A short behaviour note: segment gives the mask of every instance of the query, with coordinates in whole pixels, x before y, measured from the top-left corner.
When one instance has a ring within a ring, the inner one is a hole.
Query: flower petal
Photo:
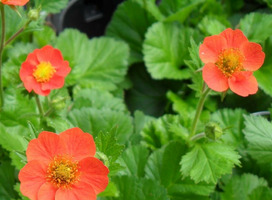
[[[24,86],[28,92],[31,92],[32,91],[34,86],[37,84],[38,84],[35,79],[31,76],[27,76],[29,77],[24,77],[26,78],[23,82]]]
[[[225,30],[219,34],[226,39],[227,43],[227,48],[239,48],[243,43],[248,42],[248,40],[241,30],[237,29],[235,30],[231,30],[233,29],[229,28]]]
[[[54,48],[52,46],[48,45],[45,46],[40,49],[37,49],[35,52],[36,55],[39,62],[49,62],[53,56],[54,50]]]
[[[17,6],[23,6],[30,0],[2,0],[1,3],[8,5]]]
[[[91,186],[87,184],[82,182],[78,182],[77,184],[72,186],[72,188],[68,189],[59,189],[56,193],[55,200],[96,200],[96,195],[94,191]]]
[[[214,63],[217,61],[219,53],[228,46],[225,38],[221,36],[217,35],[213,35],[215,36],[206,37],[202,45],[200,45],[199,52],[200,59],[206,64],[207,63]]]
[[[56,73],[56,75],[62,76],[64,77],[68,75],[70,73],[71,69],[69,66],[69,62],[68,61],[64,61],[61,63],[61,67],[57,68]]]
[[[251,94],[255,94],[258,90],[258,84],[256,78],[254,77],[252,72],[245,71],[241,71],[233,75],[233,77],[229,78],[228,82],[229,84],[230,89],[235,93],[241,96],[245,97]]]
[[[229,87],[228,84],[228,80],[217,66],[211,63],[204,65],[202,73],[203,79],[210,89],[220,92],[226,91]]]
[[[28,197],[32,200],[37,200],[38,198],[38,192],[40,188],[46,181],[45,177],[47,168],[47,167],[48,166],[43,163],[36,160],[35,160],[28,162],[20,171],[18,176],[21,183],[20,187],[20,191],[21,191],[23,195]]]
[[[64,145],[60,139],[59,135],[56,134],[51,132],[44,131],[39,134],[38,138],[30,141],[28,147],[26,151],[27,159],[28,161],[35,160],[43,161],[47,163],[49,163],[56,155],[65,153],[66,152],[65,143]]]
[[[88,134],[90,133],[85,133],[79,128],[72,128],[60,133],[60,137],[63,142],[67,145],[67,153],[77,160],[79,160],[78,161],[87,157],[94,156],[96,151],[95,144],[92,135]]]
[[[41,88],[44,92],[46,90],[57,89],[63,87],[63,86],[65,82],[64,77],[59,76],[55,74],[50,80],[49,82],[43,83],[41,84]]]
[[[263,64],[264,63],[265,55],[263,51],[261,45],[251,42],[246,42],[248,43],[245,43],[241,46],[241,50],[244,56],[245,56],[245,60],[243,63],[243,67],[247,70],[251,71],[255,71],[259,69]]]
[[[47,182],[48,183],[44,183],[40,188],[38,192],[38,200],[55,200],[56,190],[57,192],[58,188],[53,187],[53,185]]]
[[[93,188],[96,194],[100,193],[100,192],[104,191],[108,184],[108,178],[107,176],[109,172],[108,168],[98,159],[93,157],[89,157],[84,159],[79,162],[80,170],[81,174],[80,181],[90,184]]]

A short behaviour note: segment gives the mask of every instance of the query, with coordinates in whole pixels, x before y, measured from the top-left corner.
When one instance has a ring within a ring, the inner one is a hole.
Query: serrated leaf
[[[212,143],[196,144],[195,147],[188,153],[182,157],[181,163],[181,171],[184,176],[190,176],[195,182],[204,181],[208,183],[216,183],[218,178],[227,173],[231,173],[233,167],[240,164],[239,159],[240,157],[238,153],[234,151],[232,147],[227,145],[223,143],[211,142]]]
[[[105,108],[101,109],[89,108],[83,108],[81,109],[76,109],[70,112],[68,116],[69,121],[75,126],[79,127],[85,131],[91,134],[95,137],[102,131],[103,132],[109,132],[114,128],[116,128],[116,137],[118,142],[122,144],[128,143],[128,139],[131,135],[133,131],[132,120],[130,116],[121,112],[115,111]]]
[[[241,176],[236,176],[232,177],[232,178],[228,184],[223,187],[224,192],[222,193],[221,194],[221,199],[224,200],[247,200],[248,195],[255,189],[261,186],[267,186],[267,181],[264,179],[251,174],[244,174]]]
[[[198,26],[202,32],[209,36],[212,35],[217,35],[221,33],[223,31],[228,27],[230,27],[230,24],[228,23],[227,26],[219,20],[213,16],[207,16],[205,17],[204,17],[198,25]],[[227,20],[225,21],[229,22]]]
[[[265,119],[265,118],[258,116],[245,116],[245,128],[243,131],[248,142],[248,153],[259,163],[271,163],[272,159],[272,124]]]
[[[191,4],[191,2],[186,4],[183,6],[176,12],[164,19],[165,22],[170,22],[177,21],[181,23],[185,23],[184,22],[188,17],[194,9],[196,9],[199,4],[205,1],[203,0],[194,0]],[[167,1],[165,0],[164,0],[162,3],[162,4]]]
[[[39,8],[41,5],[42,10],[47,12],[50,13],[57,13],[59,12],[66,7],[69,1],[70,0],[57,0],[59,1],[51,0],[34,0],[35,6],[37,8]]]
[[[246,36],[247,36],[250,41],[257,42],[262,42],[272,35],[272,30],[267,28],[272,26],[272,15],[270,14],[261,13],[253,12],[254,13],[247,14],[240,22],[241,29]]]
[[[247,196],[247,200],[271,200],[272,198],[272,189],[264,186],[260,186],[258,187],[252,191],[248,197]]]
[[[14,199],[18,197],[18,194],[14,191],[13,186],[15,183],[15,178],[14,173],[15,175],[15,171],[14,167],[11,166],[9,162],[1,162],[0,165],[0,199],[3,200],[9,200]]]
[[[127,149],[122,155],[118,161],[121,165],[122,166],[123,166],[126,168],[119,174],[124,175],[140,177],[144,177],[145,174],[144,169],[146,165],[147,159],[149,155],[148,149],[145,147],[141,145],[136,145],[138,146],[133,146]]]
[[[115,198],[110,199],[127,200],[169,200],[168,196],[167,195],[166,189],[160,185],[155,181],[142,178],[138,178],[133,176],[120,176],[112,178],[115,184],[116,184],[119,190],[119,197]]]
[[[190,37],[194,37],[196,38],[199,36],[196,31],[189,28],[182,27],[177,24],[173,23],[165,23],[159,22],[154,24],[149,28],[144,42],[143,47],[144,60],[148,71],[154,79],[165,79],[163,78],[180,80],[189,78],[191,76],[189,69],[184,67],[184,60],[189,58],[188,48]]]
[[[111,21],[108,26],[106,31],[106,35],[125,41],[130,47],[131,52],[130,53],[130,63],[142,61],[142,45],[144,38],[145,33],[147,29],[151,24],[155,22],[155,20],[139,3],[131,1],[126,1],[118,6],[117,10],[115,12]]]
[[[158,119],[150,121],[150,122],[145,125],[141,133],[141,134],[143,138],[143,144],[144,144],[150,148],[153,149],[159,148],[171,141],[174,140],[183,140],[188,134],[188,130],[182,126],[182,119],[177,115],[178,116],[172,115],[164,115],[164,116]]]
[[[100,109],[104,108],[108,108],[112,110],[117,111],[123,112],[127,110],[124,103],[122,99],[114,97],[112,94],[106,91],[103,91],[95,89],[82,89],[74,95],[74,103],[73,108],[75,108],[79,109],[85,107],[90,107]]]
[[[117,84],[123,81],[125,78],[128,66],[127,67],[128,62],[129,50],[127,45],[123,42],[114,40],[114,39],[105,37],[95,38],[91,40],[88,40],[87,35],[83,34],[76,30],[71,29],[67,29],[60,34],[58,38],[56,43],[56,47],[60,49],[65,59],[68,60],[72,69],[71,73],[67,76],[66,81],[68,85],[78,84],[83,87],[104,89],[105,90],[113,90],[117,89]]]
[[[228,109],[222,109],[215,112],[211,115],[211,120],[218,123],[221,127],[221,128],[225,129],[223,132],[222,139],[229,144],[234,146],[237,147],[243,144],[244,142],[244,135],[242,134],[242,130],[244,127],[244,121],[243,114],[245,114],[245,111],[241,109],[234,109],[236,110]]]
[[[109,160],[110,167],[117,159],[121,154],[124,148],[124,146],[117,143],[116,136],[115,138],[116,132],[116,130],[114,129],[109,132],[106,133],[100,132],[98,135],[95,139],[95,140],[97,151],[101,152],[107,156]]]

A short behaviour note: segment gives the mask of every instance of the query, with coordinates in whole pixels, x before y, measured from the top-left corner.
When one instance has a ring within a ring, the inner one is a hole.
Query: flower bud
[[[222,129],[217,123],[213,122],[209,122],[205,127],[205,133],[206,137],[211,138],[209,139],[215,140],[219,139],[222,135],[223,133]]]
[[[39,19],[40,11],[37,9],[31,9],[28,13],[28,17],[31,21],[35,21]]]

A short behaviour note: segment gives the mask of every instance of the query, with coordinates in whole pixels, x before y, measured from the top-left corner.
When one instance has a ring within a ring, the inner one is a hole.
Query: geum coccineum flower
[[[3,5],[4,4],[12,6],[23,6],[28,2],[30,1],[28,0],[2,0],[0,1]]]
[[[20,77],[26,89],[30,93],[33,89],[36,94],[45,96],[49,95],[50,91],[53,89],[57,89],[63,87],[65,78],[71,70],[68,61],[64,61],[61,52],[57,49],[56,49],[49,45],[47,45],[40,49],[37,49],[28,55],[25,62],[23,62],[20,71]]]
[[[67,199],[72,200],[95,200],[97,194],[105,190],[108,184],[108,176],[109,170],[100,160],[94,157],[96,150],[94,141],[92,136],[78,128],[72,128],[63,132],[58,135],[54,133],[45,131],[40,133],[37,139],[31,140],[28,146],[26,153],[28,163],[23,167],[19,173],[19,179],[21,183],[20,188],[22,194],[33,200],[63,200]]]
[[[258,70],[262,65],[264,61],[265,55],[262,48],[259,44],[253,42],[249,42],[245,35],[239,29],[233,30],[229,28],[224,31],[218,35],[211,36],[205,38],[203,44],[200,45],[199,52],[200,59],[205,63],[202,74],[204,80],[208,87],[216,91],[221,92],[225,91],[230,88],[233,92],[241,96],[245,97],[251,94],[255,94],[258,90],[258,84],[256,79],[253,75],[253,71]]]

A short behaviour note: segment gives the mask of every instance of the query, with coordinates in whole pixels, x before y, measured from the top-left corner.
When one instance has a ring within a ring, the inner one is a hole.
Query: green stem
[[[13,40],[21,33],[22,33],[29,24],[29,23],[32,21],[28,20],[25,25],[21,28],[15,33],[5,42],[4,46],[7,46],[11,41],[12,43],[12,39]]]
[[[2,76],[2,58],[4,46],[5,34],[5,14],[4,5],[2,4],[0,5],[1,19],[2,24],[1,29],[1,34],[0,51],[0,112],[3,109],[4,103],[3,91]]]
[[[191,141],[194,141],[202,138],[206,136],[204,132],[197,134],[192,137],[191,136]]]
[[[35,98],[36,102],[39,112],[41,118],[45,117],[44,116],[44,114],[42,106],[38,95],[36,94],[35,93]]]
[[[193,122],[191,131],[189,137],[190,138],[191,138],[195,135],[196,129],[197,124],[200,117],[201,113],[202,112],[204,103],[207,96],[210,91],[209,87],[208,89],[207,87],[202,94],[200,98],[198,103],[197,108]]]

